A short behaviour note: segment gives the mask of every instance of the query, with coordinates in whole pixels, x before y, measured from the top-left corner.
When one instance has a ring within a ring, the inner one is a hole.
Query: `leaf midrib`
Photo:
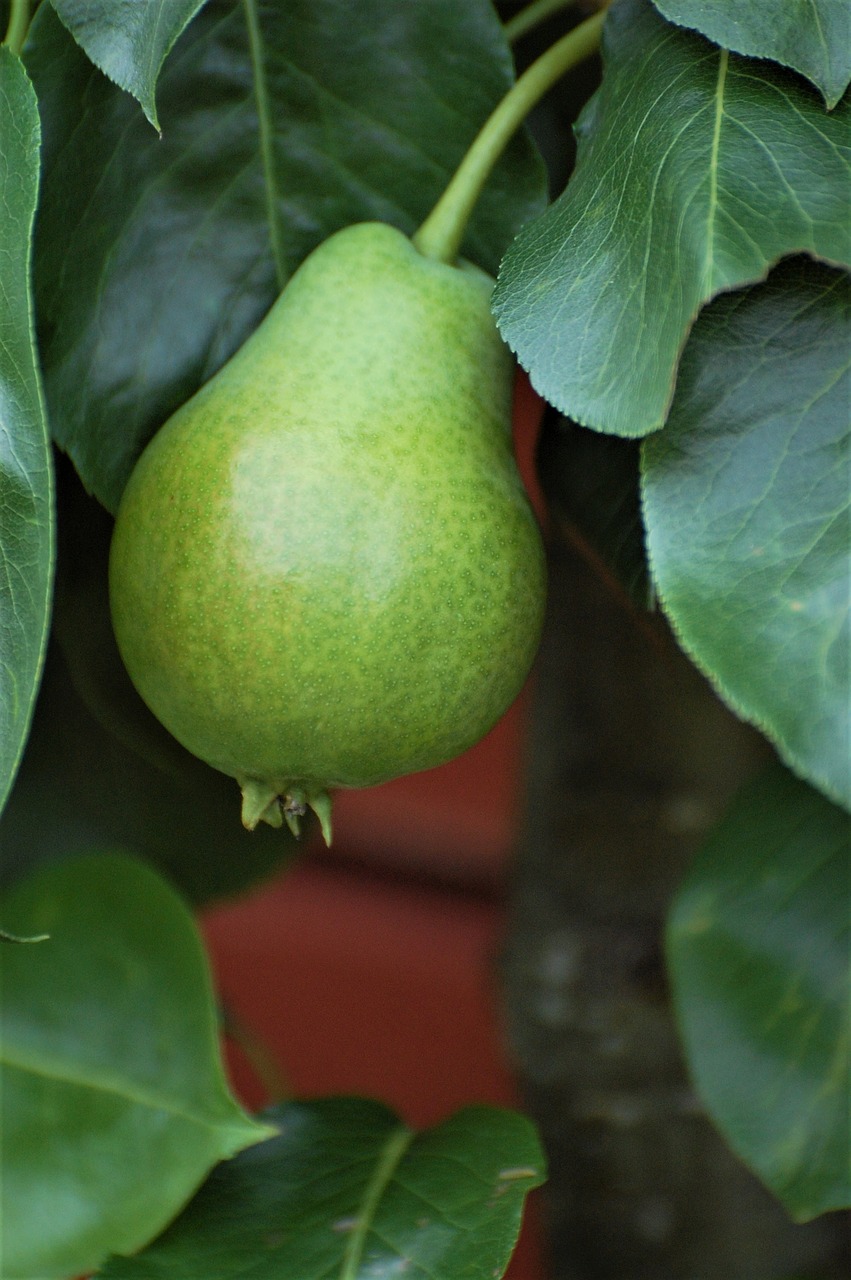
[[[357,1280],[369,1232],[372,1227],[380,1201],[400,1162],[415,1136],[415,1132],[402,1125],[392,1130],[385,1142],[373,1172],[366,1185],[356,1217],[356,1225],[348,1242],[340,1273],[340,1280]]]
[[[709,196],[707,212],[706,249],[704,264],[704,283],[701,292],[711,294],[714,290],[713,278],[715,230],[718,203],[718,172],[720,149],[721,126],[724,113],[724,97],[729,58],[729,52],[723,48],[720,53],[715,95],[715,110],[709,164]]]
[[[279,289],[283,289],[288,275],[284,258],[277,208],[278,193],[274,160],[270,98],[267,82],[263,41],[257,9],[256,0],[243,0],[248,36],[249,52],[253,73],[253,79],[257,112],[260,155],[264,178],[264,187],[270,243]]]

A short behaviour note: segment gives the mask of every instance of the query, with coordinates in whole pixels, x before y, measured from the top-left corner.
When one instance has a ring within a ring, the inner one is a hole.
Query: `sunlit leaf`
[[[247,1117],[229,1095],[221,1064],[209,974],[197,931],[187,908],[151,870],[117,853],[68,860],[26,881],[1,902],[2,919],[18,936],[49,935],[36,946],[2,946],[2,1034],[0,1038],[0,1099],[4,1172],[0,1185],[0,1274],[17,1280],[46,1280],[92,1269],[109,1252],[137,1249],[166,1225],[217,1161],[267,1136],[270,1130]]]

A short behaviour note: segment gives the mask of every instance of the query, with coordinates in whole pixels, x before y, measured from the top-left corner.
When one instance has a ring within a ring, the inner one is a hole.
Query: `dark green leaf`
[[[849,371],[851,360],[851,284],[844,274],[801,258],[780,265],[766,284],[717,299],[696,325],[682,361],[677,393],[667,429],[644,444],[643,491],[651,566],[661,600],[685,648],[739,713],[761,726],[790,765],[835,798],[851,807],[849,552],[851,545],[851,443]]]
[[[432,0],[428,6],[400,4],[395,0],[310,0],[242,5],[229,0],[210,0],[177,43],[158,81],[158,100],[163,139],[156,138],[131,102],[92,67],[48,8],[36,15],[27,56],[38,90],[45,135],[45,173],[36,272],[46,387],[56,441],[71,454],[87,486],[114,510],[132,464],[153,430],[230,356],[262,318],[293,269],[314,246],[345,223],[381,219],[411,233],[428,213],[482,122],[512,82],[512,61],[490,0]],[[465,240],[465,253],[492,272],[513,233],[544,204],[543,168],[526,139],[518,136],[492,177]]]
[[[34,92],[20,61],[5,48],[0,48],[0,805],[2,809],[19,763],[29,726],[43,658],[48,622],[53,560],[53,492],[50,450],[31,322],[30,267],[31,234],[38,190],[39,150],[39,120]]]
[[[234,893],[281,866],[298,847],[287,832],[264,826],[250,834],[241,826],[239,785],[187,753],[155,719],[134,690],[121,661],[112,631],[107,594],[107,557],[112,521],[94,499],[84,497],[68,461],[60,458],[59,477],[60,538],[54,632],[28,742],[17,779],[0,823],[0,879],[8,884],[39,863],[71,855],[84,848],[121,846],[154,861],[195,903]]]
[[[745,59],[718,49],[702,37],[665,23],[647,0],[617,0],[605,27],[603,84],[580,118],[577,170],[562,197],[520,235],[507,254],[494,300],[501,331],[529,370],[535,387],[567,415],[586,426],[625,436],[641,436],[662,426],[672,397],[679,354],[698,309],[716,293],[762,278],[778,257],[798,250],[851,266],[851,220],[848,216],[850,100],[828,114],[816,92],[796,75],[769,63]]]
[[[676,1003],[692,1072],[707,1107],[729,1143],[782,1201],[795,1220],[807,1220],[829,1210],[851,1206],[851,1048],[848,1016],[851,925],[847,903],[851,871],[851,828],[846,814],[777,765],[745,790],[710,839],[678,895],[669,921],[668,950]]]
[[[203,4],[204,0],[114,0],[50,0],[62,21],[88,56],[109,78],[136,98],[153,126],[159,128],[155,100],[156,82],[165,58],[179,36]]]
[[[107,1280],[173,1280],[203,1276],[205,1280],[236,1280],[249,1274],[255,1280],[386,1280],[398,1276],[410,1280],[492,1280],[503,1275],[518,1234],[524,1197],[543,1180],[543,1155],[531,1124],[518,1114],[485,1107],[467,1107],[436,1128],[416,1135],[379,1103],[353,1098],[337,1098],[275,1107],[263,1117],[281,1128],[281,1135],[217,1168],[179,1220],[135,1260],[111,1260],[100,1274]]]
[[[819,88],[829,107],[835,106],[851,81],[851,24],[847,0],[738,0],[734,5],[728,0],[653,0],[661,13],[672,22],[697,30],[720,45],[744,55],[773,59],[805,75]]]
[[[18,934],[48,933],[50,939],[32,947],[2,947],[3,1015],[0,1070],[3,1139],[1,1275],[21,1280],[63,1277],[94,1268],[108,1252],[137,1249],[166,1225],[217,1161],[267,1136],[272,1130],[248,1118],[229,1095],[221,1065],[209,974],[198,934],[187,908],[152,871],[122,855],[102,853],[63,863],[27,881],[3,902],[3,918]]]

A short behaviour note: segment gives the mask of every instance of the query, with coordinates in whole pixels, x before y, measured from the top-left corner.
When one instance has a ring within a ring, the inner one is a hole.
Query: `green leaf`
[[[849,556],[851,544],[851,444],[849,372],[851,357],[851,283],[844,274],[800,258],[780,265],[765,284],[718,299],[699,319],[683,357],[677,392],[667,429],[644,444],[643,493],[651,568],[663,604],[685,648],[739,714],[761,726],[788,763],[832,797],[851,807]]]
[[[710,1113],[732,1147],[778,1197],[796,1220],[805,1221],[827,1211],[851,1206],[851,1050],[848,1014],[851,935],[848,907],[851,839],[848,816],[776,764],[746,788],[709,840],[674,902],[668,926],[668,953],[678,1014],[693,1077]]]
[[[851,80],[851,25],[847,0],[740,0],[734,5],[728,0],[654,0],[656,7],[670,21],[699,31],[713,41],[740,54],[775,60],[803,74],[819,88],[829,107],[835,107]]]
[[[543,1181],[543,1155],[531,1123],[515,1113],[484,1107],[467,1107],[434,1129],[417,1134],[405,1127],[392,1112],[377,1102],[354,1098],[332,1098],[306,1103],[293,1103],[266,1111],[265,1118],[280,1127],[280,1135],[218,1168],[173,1226],[135,1260],[111,1260],[100,1274],[107,1280],[158,1280],[202,1276],[207,1280],[235,1280],[250,1273],[252,1280],[381,1280],[404,1275],[405,1280],[492,1280],[503,1275],[517,1237],[525,1194]]]
[[[0,48],[0,345],[0,810],[16,773],[27,734],[41,670],[48,624],[53,563],[53,489],[50,449],[34,342],[30,286],[30,242],[38,190],[39,156],[39,122],[35,95],[21,62],[5,48]]]
[[[579,120],[578,166],[565,192],[538,221],[525,228],[507,254],[493,302],[501,330],[541,393],[580,424],[618,435],[639,437],[663,426],[671,400],[680,352],[699,308],[715,294],[761,278],[779,257],[798,250],[851,266],[851,221],[848,217],[850,99],[828,114],[814,91],[790,71],[721,51],[701,37],[665,23],[647,0],[618,0],[608,14],[604,38],[605,79]]]
[[[3,999],[0,1068],[3,1150],[0,1274],[19,1280],[66,1276],[94,1268],[108,1252],[138,1249],[167,1224],[217,1161],[269,1135],[271,1129],[248,1118],[229,1095],[220,1061],[210,979],[200,940],[188,909],[152,871],[122,855],[88,855],[51,868],[23,884],[2,902],[3,920],[20,935],[50,934],[39,946],[1,948]]]
[[[135,97],[152,125],[159,130],[154,94],[158,76],[166,57],[177,39],[206,0],[104,0],[50,0],[59,17],[92,62],[113,81]]]
[[[39,94],[45,138],[43,205],[39,216],[36,276],[46,389],[56,441],[70,453],[87,486],[112,510],[141,447],[166,417],[212,375],[255,328],[298,263],[327,235],[351,222],[378,218],[411,233],[426,216],[481,124],[512,82],[512,59],[490,0],[432,0],[427,7],[384,0],[291,0],[285,5],[211,0],[192,22],[168,58],[157,86],[163,139],[156,138],[131,102],[91,66],[46,5],[37,13],[26,54]],[[464,252],[491,272],[518,226],[544,206],[543,167],[527,139],[519,135],[494,173],[469,229]]]

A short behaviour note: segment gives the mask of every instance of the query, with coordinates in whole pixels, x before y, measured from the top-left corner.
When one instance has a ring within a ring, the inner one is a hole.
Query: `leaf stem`
[[[583,22],[554,44],[521,75],[490,116],[471,145],[440,199],[412,239],[415,246],[424,256],[450,264],[456,259],[468,220],[492,169],[512,136],[529,112],[560,77],[597,49],[606,12],[601,11]]]
[[[508,42],[513,43],[546,19],[563,9],[570,8],[577,0],[533,0],[528,5],[503,24],[503,32]]]
[[[10,12],[7,30],[3,43],[16,56],[20,57],[27,34],[29,23],[29,0],[11,0]]]
[[[24,936],[13,934],[0,928],[0,942],[22,944],[33,943],[37,943],[49,940],[50,935],[43,934]]]
[[[222,1003],[219,1007],[219,1019],[221,1028],[225,1035],[229,1039],[240,1049],[266,1093],[270,1103],[285,1101],[291,1098],[292,1092],[276,1060],[266,1044],[245,1023],[229,1005]]]

